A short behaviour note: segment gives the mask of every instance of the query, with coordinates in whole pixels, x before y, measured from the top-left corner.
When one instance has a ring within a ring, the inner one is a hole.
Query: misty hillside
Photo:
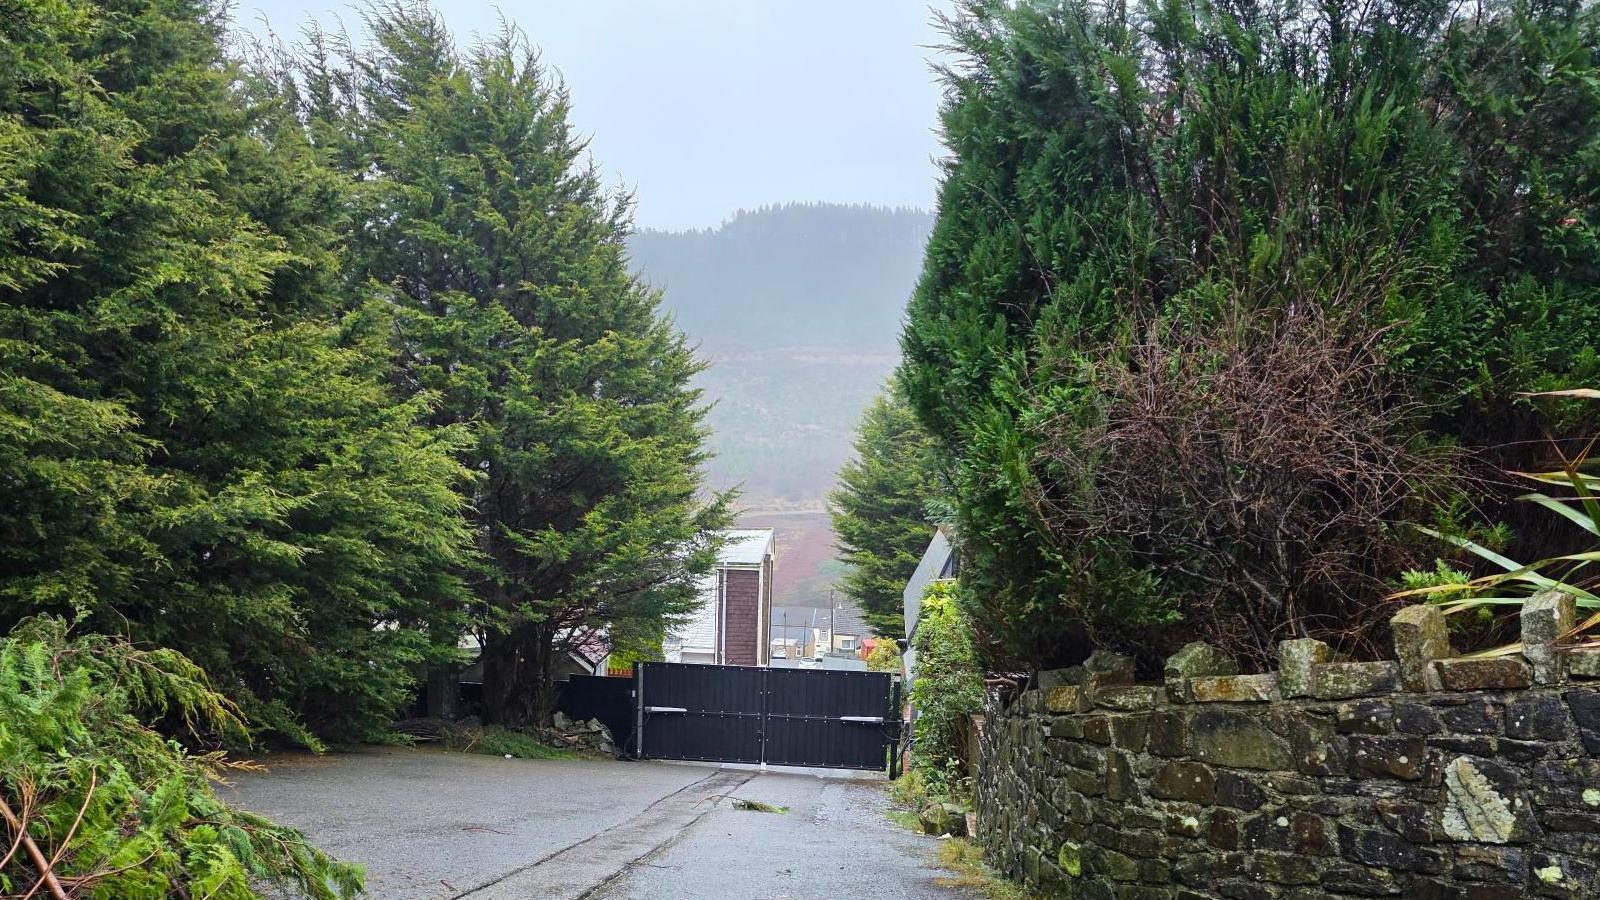
[[[788,347],[823,347],[894,353],[906,297],[918,274],[933,216],[917,210],[825,204],[793,204],[739,212],[719,228],[680,232],[642,231],[629,242],[634,263],[650,283],[666,288],[666,305],[676,314],[680,328],[712,352]]]
[[[850,450],[855,419],[897,363],[901,314],[918,273],[933,216],[916,210],[822,204],[794,204],[738,213],[719,228],[682,232],[642,231],[629,242],[634,266],[648,282],[665,290],[665,306],[712,366],[699,380],[713,402],[710,479],[718,488],[744,484],[744,508],[817,508]]]

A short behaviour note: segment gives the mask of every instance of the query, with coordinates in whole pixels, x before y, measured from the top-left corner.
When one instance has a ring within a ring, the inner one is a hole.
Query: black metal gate
[[[599,719],[609,730],[616,745],[620,748],[630,748],[636,717],[633,679],[625,677],[593,676],[573,674],[566,681],[558,682],[557,709],[575,720]]]
[[[635,731],[640,756],[650,758],[876,770],[888,767],[900,727],[898,684],[888,673],[644,662],[635,668],[635,693],[638,703]]]

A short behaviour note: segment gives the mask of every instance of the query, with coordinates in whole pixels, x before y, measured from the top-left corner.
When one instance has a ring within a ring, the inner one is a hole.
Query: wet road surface
[[[938,841],[908,832],[889,822],[882,776],[788,770],[727,769],[647,761],[517,760],[424,749],[379,749],[347,754],[271,758],[267,774],[238,776],[222,793],[232,802],[303,830],[315,843],[339,857],[366,865],[370,897],[400,900],[518,900],[522,898],[593,898],[597,900],[705,898],[851,897],[890,900],[968,897],[941,882],[944,873],[932,866]],[[790,807],[785,814],[738,809],[737,798]]]

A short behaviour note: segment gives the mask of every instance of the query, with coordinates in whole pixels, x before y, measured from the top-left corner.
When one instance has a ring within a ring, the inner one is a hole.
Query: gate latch
[[[880,716],[876,717],[858,716],[842,716],[839,720],[846,723],[869,724],[883,724],[885,720]]]
[[[685,713],[689,710],[685,708],[679,707],[655,706],[645,706],[645,712],[650,713]]]

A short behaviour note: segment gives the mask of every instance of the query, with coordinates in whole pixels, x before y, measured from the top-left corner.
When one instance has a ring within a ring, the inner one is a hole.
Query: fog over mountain
[[[683,231],[643,230],[629,242],[633,263],[646,281],[664,290],[664,304],[711,365],[699,380],[713,407],[709,480],[717,488],[743,485],[742,507],[748,510],[818,509],[840,464],[849,457],[856,418],[896,365],[901,315],[918,274],[933,216],[919,210],[831,204],[793,204],[739,212],[718,228]]]

